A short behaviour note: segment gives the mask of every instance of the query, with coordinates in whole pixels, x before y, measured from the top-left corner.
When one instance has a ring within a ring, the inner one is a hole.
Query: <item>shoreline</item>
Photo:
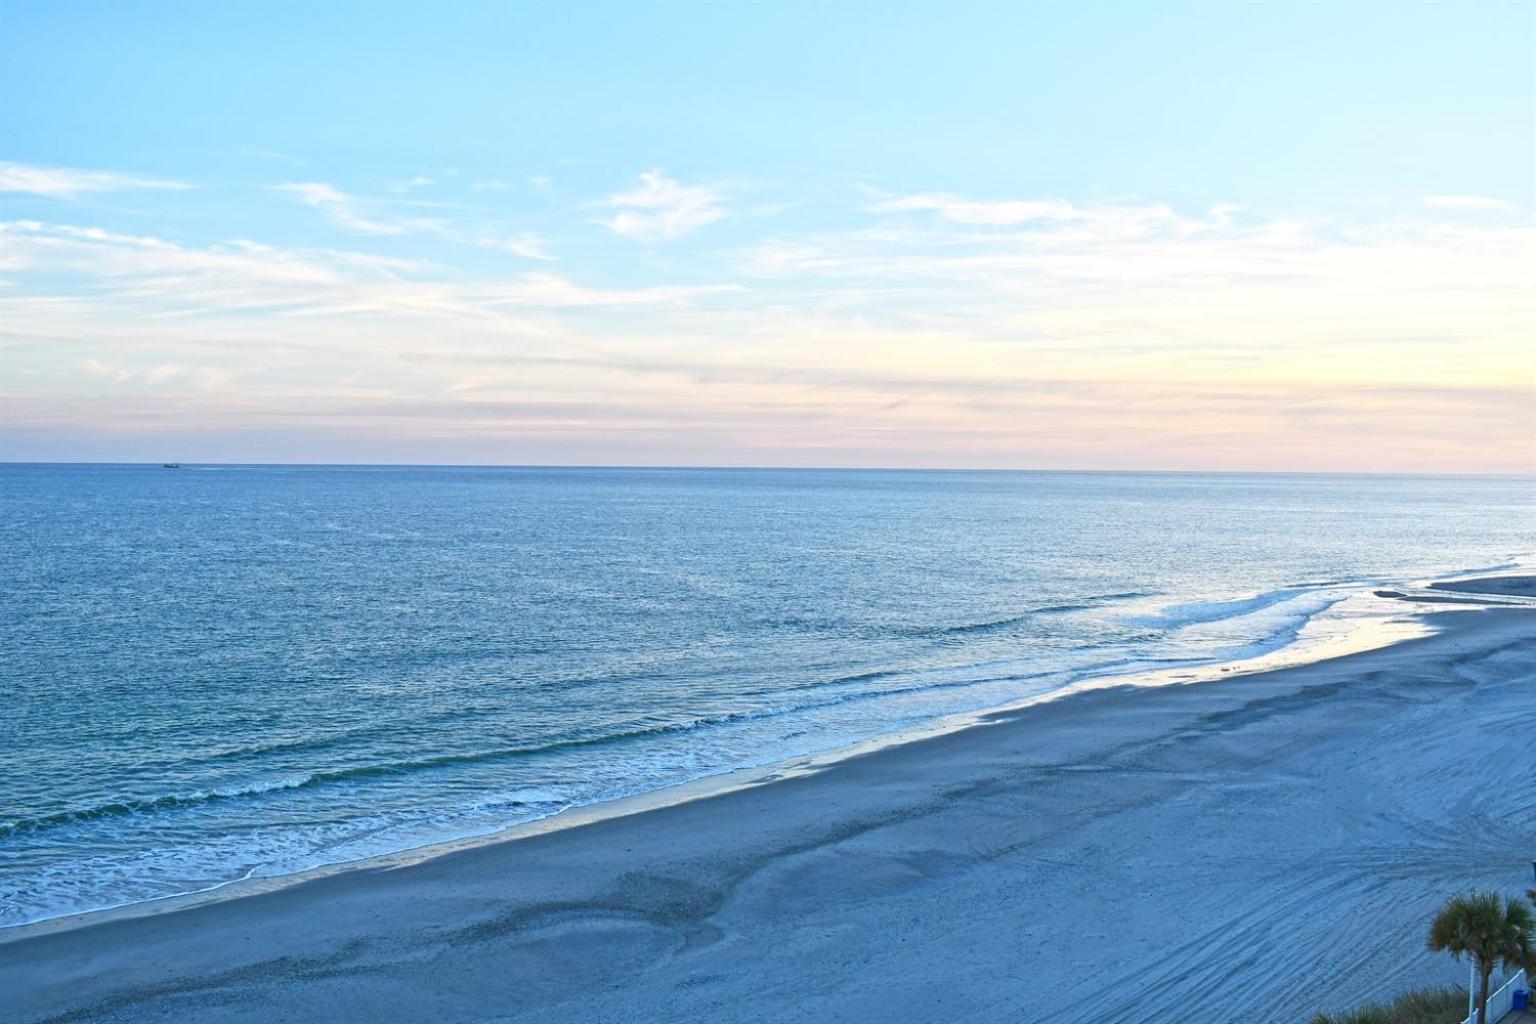
[[[1457,589],[1455,578],[1447,588],[1423,580],[1407,588],[1412,593],[1387,599],[1365,583],[1339,603],[1364,605],[1354,616],[1330,620],[1335,632],[1316,637],[1298,636],[1277,649],[1246,658],[1120,674],[1091,675],[1056,690],[991,707],[939,716],[906,728],[814,752],[716,772],[631,795],[568,807],[552,814],[481,833],[445,839],[365,857],[317,865],[297,871],[232,879],[196,890],[57,915],[0,927],[0,946],[42,934],[179,911],[218,902],[242,899],[349,872],[399,868],[461,851],[510,842],[721,795],[761,783],[826,770],[841,761],[995,723],[999,716],[1112,687],[1148,688],[1206,684],[1334,660],[1434,635],[1428,612],[1404,616],[1398,602],[1477,607],[1496,603],[1476,601],[1476,595],[1434,594],[1436,589]],[[1450,575],[1458,578],[1491,570],[1476,569]],[[1495,571],[1509,571],[1513,565],[1493,567]],[[1315,618],[1303,630],[1319,625]]]
[[[767,1012],[736,1018],[719,1009],[759,984],[807,984],[828,1016],[876,1007],[894,1019],[922,1019],[942,993],[912,993],[896,1008],[838,967],[835,949],[902,966],[873,972],[904,992],[907,978],[968,976],[964,947],[938,955],[940,937],[1010,931],[1003,953],[1032,948],[1009,930],[1059,918],[1054,945],[1091,948],[1074,892],[1119,905],[1127,887],[1147,904],[1110,966],[1123,985],[1179,998],[1186,1020],[1222,1020],[1206,969],[1171,955],[1161,929],[1205,923],[1186,903],[1212,888],[1225,894],[1206,917],[1255,900],[1266,929],[1304,929],[1323,916],[1327,933],[1306,938],[1331,948],[1354,913],[1380,916],[1379,882],[1359,878],[1359,859],[1392,871],[1432,845],[1437,855],[1406,874],[1390,907],[1413,923],[1387,929],[1401,961],[1368,965],[1333,954],[1256,972],[1226,964],[1227,1012],[1280,982],[1299,1012],[1381,993],[1384,980],[1429,969],[1414,915],[1442,878],[1490,881],[1529,867],[1518,836],[1534,842],[1524,786],[1485,795],[1487,767],[1439,764],[1483,731],[1519,778],[1536,777],[1518,722],[1534,718],[1528,653],[1536,634],[1529,609],[1450,609],[1410,618],[1436,626],[1432,635],[1337,658],[1221,676],[1224,686],[1135,686],[1120,681],[1061,698],[979,716],[985,724],[849,755],[800,773],[784,765],[728,789],[512,839],[501,838],[397,863],[368,862],[266,890],[143,913],[58,919],[0,932],[0,987],[17,992],[19,1019],[190,1020],[214,1005],[226,1019],[274,1019],[273,999],[295,1020],[326,1019],[327,997],[363,999],[378,1019],[653,1019],[794,1019]],[[991,1008],[1078,1006],[1093,962],[959,983],[957,1000],[998,998]],[[1496,830],[1508,819],[1507,854],[1446,828],[1451,807]],[[987,892],[1039,910],[1017,925],[986,911]],[[886,941],[895,929],[938,960],[911,962]],[[1392,841],[1363,845],[1355,857],[1332,857],[1329,841],[1353,848],[1373,829]],[[1301,784],[1307,774],[1352,781],[1337,794]],[[1189,803],[1217,800],[1240,821],[1195,812]],[[1270,844],[1208,833],[1252,825]],[[1432,694],[1464,703],[1465,716],[1430,708]],[[1305,911],[1284,894],[1295,889],[1325,902]],[[799,963],[796,946],[831,960]],[[1395,811],[1383,788],[1417,810]],[[1379,862],[1399,839],[1410,852]],[[765,979],[741,976],[743,955]],[[515,974],[521,987],[509,990],[496,972]],[[1401,817],[1430,824],[1395,831]]]

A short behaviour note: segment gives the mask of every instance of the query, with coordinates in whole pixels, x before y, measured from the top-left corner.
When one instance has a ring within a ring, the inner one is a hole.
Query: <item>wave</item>
[[[1192,625],[1216,622],[1248,615],[1293,599],[1309,592],[1306,588],[1292,587],[1263,593],[1246,598],[1225,601],[1184,603],[1168,606],[1155,615],[1128,617],[1122,620],[1127,624],[1147,627],[1177,629]]]
[[[791,687],[780,687],[780,691],[787,689],[809,689],[854,683],[870,682],[903,674],[901,670],[872,670],[864,672],[835,677],[829,680],[820,680]]]
[[[801,713],[845,704],[1009,682],[1028,682],[1059,676],[1065,681],[1121,671],[1133,665],[1152,662],[1197,663],[1209,657],[1158,658],[1144,655],[1044,671],[1019,672],[1013,663],[981,663],[940,668],[872,670],[759,693],[760,699],[788,693],[840,688],[889,680],[899,684],[826,694],[818,698],[772,704],[694,719],[541,743],[430,756],[316,771],[294,777],[236,787],[139,799],[117,799],[89,807],[0,822],[0,839],[91,821],[164,812],[346,782],[405,775],[418,771],[531,757],[712,728],[757,719]],[[1288,588],[1237,600],[1173,605],[1154,616],[1124,620],[1138,624],[1180,627],[1250,615],[1310,592],[1300,588]],[[1338,596],[1311,591],[1318,599],[1305,607],[1281,611],[1267,636],[1223,653],[1224,657],[1242,657],[1288,644],[1311,617],[1336,602]],[[1071,611],[1113,601],[1147,596],[1139,591],[1095,596],[1074,604],[1042,606],[1018,617],[941,628],[939,636],[1003,630],[1037,615]],[[299,748],[313,744],[295,740],[255,748],[259,752]],[[221,753],[223,757],[249,755],[250,749]]]
[[[194,806],[301,787],[307,784],[308,778],[254,784],[239,788],[196,792],[189,794],[169,794],[152,798],[115,800],[87,808],[66,810],[33,818],[23,818],[0,823],[0,840],[57,826],[115,817],[124,817],[183,807]]]
[[[922,634],[937,636],[954,636],[984,634],[1004,631],[1023,624],[1033,619],[1038,612],[1031,612],[998,620],[941,627],[920,631]],[[1062,606],[1062,610],[1073,610],[1087,606],[1078,605],[1076,606]]]
[[[139,799],[115,800],[94,806],[0,823],[0,840],[73,824],[190,808],[286,791],[304,790],[331,784],[397,776],[430,769],[490,763],[706,729],[866,701],[1003,682],[1020,682],[1058,676],[1093,674],[1128,664],[1122,660],[1085,666],[1066,672],[986,672],[985,664],[934,670],[913,680],[911,685],[840,693],[822,698],[753,708],[695,719],[547,743],[441,755],[310,772],[303,776],[233,788]],[[844,677],[832,681],[846,683],[916,675],[910,672],[880,671]],[[824,682],[805,686],[807,690],[831,684]],[[948,678],[933,678],[941,672]]]
[[[1086,597],[1077,602],[1042,606],[1030,609],[1016,615],[993,620],[927,628],[916,631],[917,635],[944,637],[971,635],[1003,632],[1024,624],[1037,617],[1087,610],[1103,604],[1119,600],[1130,600],[1151,596],[1148,592],[1125,592]]]
[[[1261,631],[1264,635],[1218,652],[1214,657],[1215,661],[1235,661],[1258,657],[1282,649],[1299,640],[1304,629],[1315,618],[1345,599],[1341,593],[1315,593],[1310,600],[1296,602],[1286,607],[1276,607],[1269,615],[1261,617],[1260,621],[1264,627]]]
[[[404,775],[415,771],[522,758],[569,750],[603,746],[643,738],[689,731],[842,702],[832,700],[769,708],[755,708],[692,720],[539,744],[442,755],[318,771],[295,778],[228,789],[179,794],[169,794],[153,798],[116,800],[90,807],[0,823],[0,840],[60,826],[206,805],[284,791],[307,789],[336,783]],[[876,697],[890,691],[879,691],[862,696]]]
[[[1435,579],[1452,579],[1460,577],[1481,574],[1507,571],[1521,568],[1521,562],[1507,562],[1491,566],[1461,569],[1439,575]]]
[[[1244,658],[1281,647],[1295,640],[1302,627],[1315,615],[1343,598],[1338,592],[1290,589],[1239,600],[1172,606],[1163,615],[1182,609],[1187,621],[1215,621],[1274,609],[1257,617],[1268,636],[1237,649],[1226,649],[1215,657],[1149,655],[1109,659],[1048,671],[1020,671],[1022,662],[997,662],[921,670],[878,670],[838,677],[834,682],[853,684],[890,680],[901,684],[829,694],[816,699],[742,709],[736,712],[540,744],[434,756],[330,770],[233,789],[112,802],[101,806],[0,824],[0,838],[76,822],[165,811],[373,777],[397,776],[424,769],[487,762],[618,743],[642,738],[700,730],[754,719],[781,717],[854,702],[873,701],[979,686],[1058,679],[1060,685],[1149,668]],[[517,820],[541,818],[572,806],[614,798],[614,792],[586,796],[537,787],[521,787],[490,801],[500,814],[513,813]],[[309,848],[302,858],[305,864],[330,863],[335,850],[323,845]],[[679,779],[637,778],[633,792],[647,792]],[[400,848],[392,839],[368,854]],[[457,828],[444,828],[444,837],[461,835]],[[787,738],[806,735],[810,730],[802,729]],[[1313,600],[1293,600],[1305,593]],[[508,821],[500,820],[494,827],[505,827]],[[1118,595],[1122,600],[1141,595]]]
[[[332,783],[400,775],[423,769],[530,756],[561,750],[600,745],[693,727],[694,723],[678,723],[594,737],[557,741],[547,744],[454,754],[318,771],[294,778],[228,789],[166,795],[144,799],[115,800],[87,808],[67,810],[37,817],[0,822],[0,839],[70,824],[200,806],[283,791],[306,789]]]

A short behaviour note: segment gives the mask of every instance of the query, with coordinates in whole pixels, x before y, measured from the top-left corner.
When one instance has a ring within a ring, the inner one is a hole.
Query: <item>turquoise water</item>
[[[892,732],[940,715],[995,706],[1097,675],[1240,658],[1280,648],[1357,586],[1513,564],[1536,549],[1532,480],[1233,475],[260,467],[11,466],[0,466],[0,701],[0,924],[14,924],[479,834],[584,804]]]

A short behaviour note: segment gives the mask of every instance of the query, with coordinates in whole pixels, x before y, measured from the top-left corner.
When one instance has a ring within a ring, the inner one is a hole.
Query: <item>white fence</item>
[[[1487,1024],[1495,1024],[1512,1010],[1515,990],[1527,989],[1526,974],[1523,970],[1518,972],[1491,994],[1487,1006]],[[1465,1020],[1462,1024],[1474,1024],[1475,1013]]]

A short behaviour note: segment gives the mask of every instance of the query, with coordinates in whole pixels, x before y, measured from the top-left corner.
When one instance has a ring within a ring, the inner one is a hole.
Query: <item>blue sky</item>
[[[1529,290],[1515,267],[1530,256],[1536,35],[1531,4],[625,5],[5,4],[0,116],[4,253],[3,458],[1272,468],[1529,469]],[[1476,445],[1456,433],[1460,416],[1489,408],[1511,413]]]

